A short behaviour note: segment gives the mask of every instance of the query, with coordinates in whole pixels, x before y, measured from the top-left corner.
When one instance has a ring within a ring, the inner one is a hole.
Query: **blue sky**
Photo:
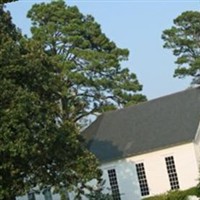
[[[161,39],[162,30],[169,28],[173,25],[173,19],[186,10],[200,10],[200,0],[123,0],[69,0],[65,2],[69,5],[76,5],[83,14],[91,14],[101,26],[104,33],[120,47],[129,49],[130,53],[129,59],[123,66],[127,67],[136,74],[141,84],[143,84],[143,94],[147,95],[148,99],[152,99],[185,89],[189,87],[191,79],[187,78],[183,79],[173,78],[173,73],[176,66],[174,63],[175,58],[172,54],[172,51],[163,48],[163,42]],[[26,17],[26,13],[34,3],[47,2],[50,1],[28,0],[19,0],[18,2],[7,4],[7,9],[11,11],[14,23],[21,29],[23,33],[29,34],[30,22]]]

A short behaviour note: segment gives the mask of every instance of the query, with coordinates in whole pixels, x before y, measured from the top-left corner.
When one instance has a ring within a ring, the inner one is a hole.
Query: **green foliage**
[[[0,4],[9,3],[14,2],[19,0],[0,0]]]
[[[84,196],[86,196],[88,200],[113,200],[112,194],[107,193],[103,193],[103,191],[105,188],[105,180],[102,180],[101,177],[98,181],[98,184],[96,184],[96,188],[88,188],[89,192],[90,191],[89,193]]]
[[[97,194],[97,192],[93,192],[92,194],[88,196],[88,200],[113,200],[113,198],[111,194],[103,194],[102,192],[98,192]]]
[[[146,100],[145,96],[136,93],[142,89],[135,75],[125,68],[121,68],[121,62],[128,59],[128,50],[119,48],[101,32],[100,25],[95,22],[93,16],[83,16],[76,7],[67,7],[63,1],[53,1],[48,4],[43,3],[34,5],[27,15],[32,21],[32,37],[28,38],[22,35],[12,22],[10,12],[5,12],[2,5],[0,5],[0,97],[0,153],[1,157],[0,168],[1,180],[0,199],[14,200],[16,196],[21,196],[36,186],[42,190],[47,187],[53,187],[56,192],[62,192],[63,188],[77,192],[77,198],[84,194],[83,189],[88,188],[87,183],[92,179],[98,179],[101,175],[96,158],[86,149],[84,141],[80,133],[83,119],[89,115],[124,106]]]
[[[2,7],[0,7],[1,16],[0,21],[0,28],[1,32],[0,43],[1,48],[0,53],[0,122],[1,126],[0,131],[0,153],[1,157],[0,170],[1,178],[0,199],[15,199],[15,196],[22,195],[37,185],[42,189],[47,185],[56,187],[59,192],[59,188],[66,186],[67,188],[78,187],[92,179],[99,176],[98,164],[94,156],[86,149],[82,138],[79,134],[79,129],[75,123],[64,115],[59,102],[60,102],[62,91],[67,89],[61,77],[56,74],[54,66],[52,62],[37,42],[22,37],[20,33],[12,23],[8,12],[4,12]]]
[[[165,30],[163,33],[162,38],[165,42],[164,44],[164,48],[168,48],[173,50],[173,53],[177,58],[175,63],[179,66],[177,68],[175,71],[174,76],[182,77],[189,76],[196,78],[200,75],[200,20],[200,12],[196,11],[188,11],[184,12],[174,20],[174,26],[173,26],[169,29]]]
[[[200,188],[195,187],[190,189],[182,191],[178,190],[176,191],[171,191],[165,194],[153,196],[153,197],[144,198],[144,200],[187,200],[187,196],[194,195],[199,197],[200,196],[199,189]]]
[[[53,1],[52,3],[48,4],[43,3],[34,5],[28,13],[28,17],[32,20],[32,28],[31,28],[34,41],[39,41],[45,52],[53,62],[54,66],[65,81],[65,84],[70,92],[64,96],[62,100],[72,105],[68,113],[77,121],[91,114],[100,113],[123,106],[137,103],[146,100],[146,97],[136,92],[141,91],[142,87],[137,80],[136,75],[132,73],[126,68],[121,68],[121,62],[127,60],[129,53],[127,49],[121,49],[116,46],[114,42],[110,41],[102,31],[99,24],[95,22],[94,18],[89,15],[85,16],[79,12],[78,8],[65,5],[64,1]]]

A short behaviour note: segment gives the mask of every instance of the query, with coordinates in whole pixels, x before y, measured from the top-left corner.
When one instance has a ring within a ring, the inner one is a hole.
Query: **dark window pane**
[[[115,169],[110,169],[112,170],[108,170],[108,174],[111,188],[113,199],[114,200],[121,200],[120,195],[119,189],[118,185],[116,172]]]
[[[139,183],[140,187],[141,195],[144,196],[149,195],[149,190],[147,181],[145,172],[144,165],[143,163],[139,163],[137,164],[136,165],[136,169]]]

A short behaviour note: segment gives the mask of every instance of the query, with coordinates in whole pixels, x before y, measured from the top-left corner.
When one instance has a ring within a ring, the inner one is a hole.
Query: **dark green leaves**
[[[198,77],[200,72],[199,62],[200,52],[200,13],[197,11],[188,11],[183,13],[174,20],[174,24],[171,28],[164,31],[162,37],[165,42],[164,44],[164,48],[169,48],[173,50],[173,54],[177,57],[177,59],[175,63],[179,65],[175,71],[175,72],[174,76],[183,77],[187,76]]]
[[[102,33],[100,25],[96,22],[92,16],[85,16],[75,7],[69,7],[62,1],[53,1],[49,3],[42,3],[33,6],[28,15],[32,22],[32,34],[31,38],[24,37],[12,22],[9,12],[5,12],[0,5],[0,114],[0,153],[1,157],[0,172],[2,176],[0,192],[0,199],[12,199],[16,196],[24,194],[37,185],[42,189],[49,185],[58,191],[64,189],[78,191],[78,194],[82,194],[87,182],[94,178],[100,178],[97,159],[86,149],[84,141],[80,133],[80,129],[85,126],[85,120],[88,116],[147,100],[144,96],[136,92],[143,90],[135,75],[126,68],[121,67],[122,62],[128,59],[129,50],[119,48]]]
[[[18,0],[0,0],[0,4],[9,3],[17,1]]]
[[[45,4],[45,3],[36,5],[29,11],[28,16],[32,21],[32,29],[33,39],[39,42],[44,47],[44,51],[55,64],[54,68],[58,68],[60,73],[66,81],[66,85],[71,93],[64,99],[68,102],[77,102],[76,112],[73,116],[75,121],[79,120],[86,116],[102,111],[106,111],[106,108],[114,108],[122,107],[128,104],[135,103],[146,100],[145,96],[136,93],[142,89],[142,88],[137,79],[136,75],[121,67],[121,63],[127,60],[129,53],[127,49],[121,49],[116,46],[114,42],[110,41],[102,31],[99,24],[95,22],[94,18],[91,16],[85,16],[78,11],[77,7],[67,7],[63,1],[57,1],[50,4]],[[52,60],[57,60],[56,63]],[[59,61],[57,59],[59,55]]]
[[[70,94],[64,78],[64,71],[60,74],[57,72],[64,66],[59,63],[55,66],[54,64],[59,60],[59,56],[52,59],[44,51],[41,44],[35,40],[24,38],[12,23],[10,15],[1,8],[0,29],[0,94],[0,153],[1,157],[0,168],[1,180],[0,199],[14,199],[14,197],[24,194],[37,185],[42,188],[48,185],[59,188],[64,186],[71,187],[76,187],[78,183],[85,182],[97,176],[98,172],[96,159],[85,147],[82,137],[79,134],[79,130],[74,120],[72,110],[76,108],[76,101],[66,102],[62,106],[62,100]],[[92,171],[88,174],[81,170],[88,165]],[[64,113],[63,108],[66,108]]]

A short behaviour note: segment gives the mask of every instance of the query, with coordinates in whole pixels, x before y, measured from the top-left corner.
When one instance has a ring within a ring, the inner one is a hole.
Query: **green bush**
[[[193,188],[191,188],[187,190],[181,191],[182,190],[170,191],[164,194],[158,195],[151,197],[145,198],[142,200],[186,200],[188,195],[194,195],[200,197],[200,193],[199,188],[195,187]]]

